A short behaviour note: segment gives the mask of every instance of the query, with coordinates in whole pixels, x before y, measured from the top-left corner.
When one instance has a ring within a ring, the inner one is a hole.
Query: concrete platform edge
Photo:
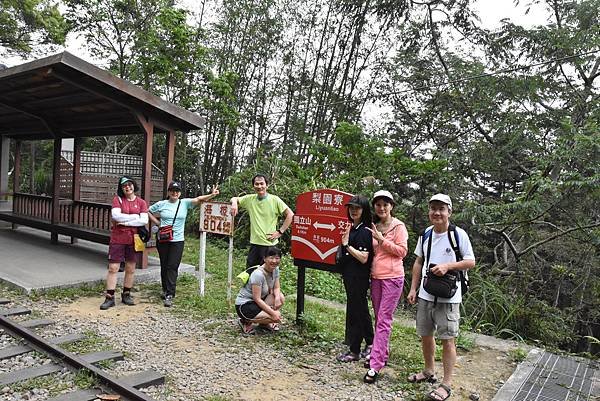
[[[495,395],[492,401],[509,401],[518,393],[519,389],[525,381],[532,373],[536,365],[539,361],[545,351],[537,348],[533,348],[529,352],[525,360],[519,364],[513,373],[506,382]]]

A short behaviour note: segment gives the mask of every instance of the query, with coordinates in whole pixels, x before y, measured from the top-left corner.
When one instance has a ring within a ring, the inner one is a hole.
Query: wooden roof
[[[200,116],[162,99],[67,52],[59,54],[5,69],[0,70],[0,134],[19,139],[49,139],[59,136],[66,138],[77,137],[134,134],[144,132],[137,116],[155,123],[154,132],[165,132],[172,130],[186,132],[203,127],[204,119]]]

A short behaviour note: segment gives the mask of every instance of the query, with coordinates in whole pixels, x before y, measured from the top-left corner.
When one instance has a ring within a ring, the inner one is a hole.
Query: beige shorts
[[[460,309],[460,303],[438,303],[434,307],[434,302],[429,301],[419,298],[418,302],[416,322],[416,328],[418,336],[435,336],[440,339],[446,339],[457,338],[459,331]]]

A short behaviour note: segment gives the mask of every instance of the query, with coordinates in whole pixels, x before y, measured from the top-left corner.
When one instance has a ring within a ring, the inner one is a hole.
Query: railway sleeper
[[[165,376],[155,371],[150,370],[134,374],[123,376],[116,379],[124,383],[137,389],[164,384]],[[47,401],[92,401],[96,399],[98,395],[102,394],[104,391],[100,389],[87,389],[85,390],[80,390],[65,394],[46,400]]]
[[[49,364],[28,368],[6,373],[0,375],[0,385],[10,385],[22,381],[44,376],[61,371],[65,367],[54,363],[49,363]],[[89,363],[96,363],[107,360],[123,360],[124,358],[123,354],[119,351],[110,350],[112,351],[104,351],[88,353],[80,356],[83,360]]]
[[[0,309],[0,315],[3,316],[10,316],[27,315],[31,313],[31,310],[27,308],[23,307],[13,307],[15,308],[4,309]]]
[[[34,349],[28,345],[23,344],[0,349],[0,360],[10,358],[33,351]],[[49,339],[48,341],[52,344],[58,345],[71,343],[76,342],[82,340],[86,338],[83,334],[74,333]]]

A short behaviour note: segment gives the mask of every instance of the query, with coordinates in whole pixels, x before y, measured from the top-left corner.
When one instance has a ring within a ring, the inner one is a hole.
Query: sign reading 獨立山
[[[335,264],[335,257],[343,232],[349,223],[345,203],[353,196],[351,194],[331,189],[323,189],[303,193],[297,196],[295,213],[292,226],[291,251],[294,262],[297,266],[312,267],[324,269]]]

